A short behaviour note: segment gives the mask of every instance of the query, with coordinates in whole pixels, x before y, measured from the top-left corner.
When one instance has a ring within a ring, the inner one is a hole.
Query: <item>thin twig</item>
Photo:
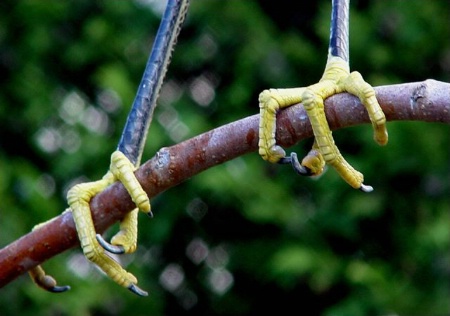
[[[257,150],[259,116],[254,115],[220,127],[170,147],[160,149],[154,157],[149,160],[136,171],[137,177],[150,198],[174,186],[207,169],[240,156]],[[71,213],[65,212],[38,229],[29,233],[0,250],[0,287],[4,286],[29,269],[78,244],[77,236]],[[433,80],[427,80],[422,82],[385,86],[375,88],[379,102],[383,109],[388,121],[402,120],[409,121],[441,122],[450,124],[450,84]],[[92,212],[97,231],[101,233],[135,207],[121,183],[115,183],[91,200]],[[348,94],[340,94],[327,99],[325,105],[328,120],[332,130],[369,122],[367,114],[357,98]],[[312,136],[312,130],[303,107],[299,104],[291,107],[279,113],[278,122],[277,138],[280,145],[288,147],[304,139]]]

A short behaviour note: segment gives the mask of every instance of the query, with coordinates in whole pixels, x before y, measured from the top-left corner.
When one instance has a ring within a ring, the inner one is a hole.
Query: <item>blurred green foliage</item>
[[[350,189],[331,169],[319,179],[300,178],[287,167],[268,165],[255,152],[211,169],[153,199],[154,220],[140,219],[138,252],[120,259],[123,265],[137,276],[143,289],[151,291],[149,298],[138,298],[111,282],[84,259],[76,248],[46,262],[44,267],[63,284],[71,284],[71,292],[54,296],[35,287],[25,275],[0,290],[0,314],[6,315],[255,315],[265,312],[310,311],[309,315],[441,315],[450,313],[450,188],[449,125],[416,122],[389,122],[390,142],[384,149],[373,144],[370,126],[353,127],[333,133],[345,157],[365,174],[366,182],[376,188],[370,195]],[[36,224],[59,214],[66,207],[65,192],[74,182],[98,179],[105,173],[142,74],[159,21],[164,1],[65,1],[5,0],[0,5],[0,248],[27,233]],[[161,146],[168,146],[218,126],[258,112],[257,96],[264,88],[306,86],[319,80],[326,60],[331,1],[219,1],[197,0],[192,2],[156,111],[143,159],[149,159]],[[429,78],[450,82],[450,3],[446,0],[375,1],[363,0],[351,2],[351,66],[375,86],[423,80]],[[294,148],[301,154],[312,144],[308,140]]]

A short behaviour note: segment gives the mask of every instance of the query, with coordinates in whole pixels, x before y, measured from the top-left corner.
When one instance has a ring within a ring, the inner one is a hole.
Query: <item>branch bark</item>
[[[150,198],[174,186],[207,169],[237,157],[257,150],[258,140],[259,118],[257,114],[220,127],[170,147],[160,149],[155,156],[142,165],[136,172],[137,178]],[[71,212],[65,212],[38,229],[29,233],[0,250],[0,287],[4,286],[20,275],[39,264],[68,249],[78,245],[77,235]],[[389,122],[399,120],[450,123],[450,84],[433,80],[420,82],[376,87],[377,98]],[[115,183],[92,199],[90,204],[97,231],[101,233],[135,207],[121,183]],[[327,117],[330,125],[333,130],[370,122],[366,112],[357,98],[348,94],[340,94],[328,98],[325,103]],[[312,136],[312,130],[305,112],[300,103],[280,112],[278,118],[277,141],[284,147],[289,147],[302,140]]]

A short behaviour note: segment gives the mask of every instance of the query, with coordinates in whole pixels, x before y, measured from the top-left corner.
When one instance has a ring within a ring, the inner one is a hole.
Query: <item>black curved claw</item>
[[[125,252],[125,250],[123,246],[119,246],[110,244],[111,243],[106,242],[100,234],[97,234],[96,237],[97,240],[102,247],[109,252],[115,254],[124,254]]]
[[[144,296],[148,296],[148,292],[145,291],[139,288],[137,285],[133,284],[129,286],[128,289],[135,294],[139,296],[146,297]]]
[[[48,291],[54,293],[62,293],[67,291],[71,289],[71,287],[67,285],[65,286],[54,286],[50,288],[47,288]]]
[[[150,210],[147,214],[147,215],[149,218],[153,218],[154,215],[153,214]]]
[[[311,176],[312,174],[311,170],[308,168],[301,165],[295,152],[292,152],[290,156],[291,157],[284,157],[279,160],[278,163],[283,164],[290,164],[297,173],[304,176]]]
[[[368,185],[361,184],[360,188],[358,189],[363,192],[368,193],[373,191],[373,187]]]

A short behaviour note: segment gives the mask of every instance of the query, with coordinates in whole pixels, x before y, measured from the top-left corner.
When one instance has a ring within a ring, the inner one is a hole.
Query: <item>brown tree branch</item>
[[[150,198],[209,168],[247,153],[257,150],[259,116],[254,115],[210,131],[170,147],[160,149],[156,155],[139,168],[136,172],[137,177]],[[77,236],[71,213],[66,211],[39,229],[29,233],[0,250],[0,287],[4,286],[29,269],[78,244]],[[450,123],[450,84],[432,80],[422,82],[385,86],[375,88],[379,102],[383,109],[388,121],[400,120]],[[97,231],[101,233],[135,207],[121,183],[115,183],[94,198],[90,204]],[[328,98],[325,103],[327,117],[332,130],[369,122],[367,114],[357,98],[348,94],[341,94]],[[303,107],[298,104],[279,113],[277,135],[278,143],[287,148],[312,135],[312,130]]]

